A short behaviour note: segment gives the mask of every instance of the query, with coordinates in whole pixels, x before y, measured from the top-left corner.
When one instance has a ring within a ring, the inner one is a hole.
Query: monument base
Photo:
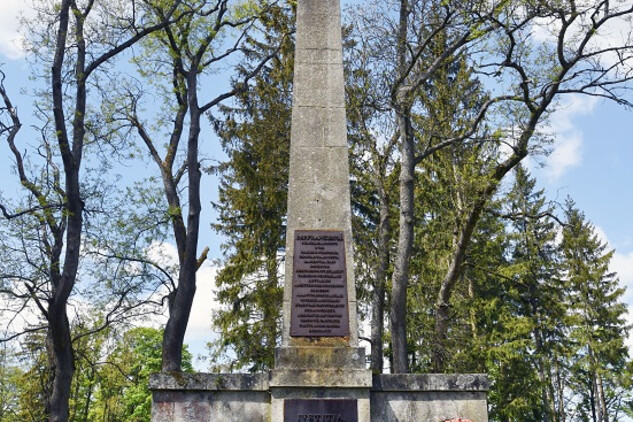
[[[342,400],[347,405],[356,402],[358,421],[387,422],[417,421],[424,422],[439,422],[459,419],[480,422],[488,422],[486,394],[490,386],[486,374],[387,374],[370,376],[366,370],[302,370],[281,369],[262,374],[209,374],[163,373],[151,375],[150,388],[153,392],[152,421],[194,422],[199,421],[246,422],[291,422],[285,419],[286,401],[293,401],[291,405],[312,405],[304,401],[314,401],[315,405],[329,404],[328,400]],[[325,380],[328,386],[314,385]]]

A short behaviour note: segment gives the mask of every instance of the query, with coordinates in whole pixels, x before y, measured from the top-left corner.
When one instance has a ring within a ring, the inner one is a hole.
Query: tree
[[[553,207],[546,205],[543,190],[535,191],[535,180],[530,178],[526,170],[520,165],[515,168],[515,181],[512,191],[508,194],[509,204],[505,217],[510,220],[513,228],[511,254],[511,264],[507,272],[517,283],[519,295],[514,302],[517,306],[516,315],[525,319],[530,328],[531,340],[529,347],[533,352],[531,363],[533,372],[538,375],[538,384],[534,386],[534,391],[540,391],[540,419],[547,421],[559,420],[561,416],[558,411],[555,383],[554,368],[562,363],[564,356],[563,351],[567,345],[564,332],[561,328],[566,312],[564,302],[565,285],[561,282],[559,253],[556,243],[557,226]]]
[[[105,420],[147,422],[151,421],[151,414],[152,396],[149,390],[149,374],[160,372],[162,364],[162,348],[163,330],[154,328],[138,327],[129,330],[120,338],[103,363],[99,364],[98,386],[91,411],[91,420]],[[183,359],[182,368],[183,372],[192,372],[192,356],[184,346],[182,353]]]
[[[4,344],[0,350],[0,421],[5,422],[17,421],[19,390],[19,381],[22,375],[22,371],[15,361],[14,356],[14,351],[8,349]]]
[[[281,308],[283,289],[279,279],[285,241],[285,220],[287,201],[292,78],[293,72],[293,39],[285,37],[278,51],[254,80],[253,86],[236,97],[237,105],[220,107],[223,117],[215,119],[215,126],[228,160],[214,169],[220,176],[219,200],[215,207],[219,213],[219,219],[214,228],[229,239],[223,244],[225,262],[216,279],[219,288],[218,299],[224,306],[214,317],[214,326],[221,332],[221,339],[212,346],[216,357],[230,350],[236,355],[231,367],[241,368],[247,365],[252,372],[273,368],[274,353],[281,336]],[[249,63],[257,62],[269,55],[278,38],[293,31],[295,9],[289,4],[282,8],[274,8],[259,18],[266,29],[262,39],[253,39],[248,43],[251,53],[247,59]]]
[[[371,313],[370,340],[371,348],[370,367],[374,373],[381,373],[384,367],[385,321],[386,298],[391,269],[391,261],[393,237],[393,219],[396,212],[394,190],[397,174],[394,153],[397,146],[397,137],[393,136],[393,129],[382,115],[388,101],[384,84],[379,75],[380,70],[375,68],[377,51],[373,50],[370,42],[364,38],[364,16],[355,16],[359,20],[352,23],[344,38],[348,135],[351,181],[351,198],[353,213],[352,224],[355,247],[355,263],[358,303],[366,304]],[[361,307],[359,317],[364,317]]]
[[[626,306],[620,301],[625,290],[620,286],[616,275],[608,269],[614,250],[608,251],[606,243],[600,240],[591,224],[585,218],[584,214],[577,209],[574,202],[568,198],[565,205],[565,224],[561,247],[564,258],[563,265],[566,280],[568,284],[567,299],[570,327],[569,336],[573,343],[573,354],[571,360],[571,376],[567,384],[577,397],[576,408],[581,420],[604,422],[611,420],[618,420],[618,415],[623,409],[622,397],[631,387],[631,379],[627,369],[629,359],[628,352],[624,342],[629,330],[626,324]]]
[[[627,104],[622,95],[630,79],[631,41],[626,39],[616,45],[606,46],[597,41],[596,35],[633,12],[632,7],[601,2],[580,7],[574,3],[546,2],[530,3],[443,2],[434,5],[430,2],[402,0],[385,6],[387,22],[384,26],[374,23],[374,37],[382,46],[380,58],[393,64],[390,70],[383,73],[390,93],[391,105],[384,113],[392,113],[400,144],[400,210],[397,251],[394,257],[390,318],[395,372],[408,372],[406,321],[410,263],[414,239],[416,170],[427,157],[448,146],[466,141],[484,141],[492,153],[481,182],[475,191],[458,231],[450,263],[439,285],[435,301],[435,340],[437,344],[434,366],[439,371],[445,368],[446,340],[452,296],[460,280],[469,244],[485,209],[505,175],[530,153],[542,146],[543,139],[538,133],[538,127],[555,107],[560,96],[577,93],[601,97]],[[471,117],[453,137],[428,137],[417,125],[416,116],[426,115],[431,105],[422,101],[422,88],[444,64],[464,56],[475,77],[480,77],[488,91],[484,101],[475,104]],[[556,31],[547,43],[532,43],[532,29],[544,21]],[[502,92],[488,85],[506,86]],[[440,43],[444,48],[433,50]]]
[[[52,373],[50,394],[47,398],[47,416],[52,421],[68,420],[70,389],[75,366],[67,304],[76,285],[80,264],[86,213],[90,211],[91,189],[85,184],[84,159],[91,145],[107,146],[108,137],[100,131],[100,115],[93,110],[92,83],[98,84],[99,75],[119,55],[144,37],[169,23],[179,2],[175,1],[162,20],[154,20],[143,12],[146,2],[138,2],[137,7],[121,8],[120,2],[79,2],[64,0],[53,4],[41,3],[31,36],[40,38],[32,43],[34,57],[49,68],[42,71],[49,84],[40,97],[38,112],[42,119],[41,142],[34,151],[41,164],[30,161],[23,148],[17,144],[21,121],[4,86],[4,74],[0,91],[3,100],[1,134],[6,141],[14,161],[18,178],[27,199],[14,209],[5,201],[0,208],[15,242],[6,250],[22,256],[24,264],[3,268],[2,281],[15,285],[5,291],[17,302],[30,303],[35,306],[45,322],[47,335],[47,349]],[[17,305],[18,310],[22,311],[28,307]]]
[[[69,403],[69,420],[78,421],[151,421],[152,394],[149,390],[149,374],[161,371],[162,342],[163,330],[149,327],[136,327],[123,332],[112,329],[100,330],[96,335],[83,337],[81,341],[73,343],[76,356],[76,374],[73,379]],[[37,421],[45,418],[43,402],[47,395],[48,378],[47,359],[43,346],[45,339],[42,335],[32,335],[23,343],[22,358],[19,367],[8,365],[1,368],[7,375],[1,382],[8,387],[1,392],[9,399],[6,413],[0,418],[3,422],[22,421]],[[183,350],[183,371],[192,372],[192,357],[185,346]],[[84,328],[73,326],[74,333]]]
[[[201,166],[200,147],[203,116],[223,101],[245,90],[249,82],[261,69],[274,53],[265,56],[251,68],[241,73],[233,85],[224,92],[203,101],[199,94],[203,76],[213,72],[236,56],[249,53],[245,43],[257,34],[258,16],[277,6],[266,1],[246,1],[231,8],[229,0],[205,1],[201,0],[183,4],[183,17],[178,23],[168,26],[145,44],[144,55],[136,58],[140,76],[161,87],[161,118],[154,122],[151,116],[143,116],[142,109],[146,94],[143,83],[133,81],[121,87],[112,107],[112,120],[126,121],[136,132],[159,171],[166,203],[162,213],[171,227],[178,254],[178,271],[177,282],[172,283],[168,297],[169,318],[165,330],[163,348],[163,371],[180,371],[182,346],[196,288],[196,273],[207,257],[208,248],[198,255],[201,204],[200,197],[202,171]],[[153,15],[162,20],[169,12],[169,5],[158,3],[152,9]],[[123,107],[116,106],[122,100]],[[165,137],[169,141],[163,146]],[[181,188],[186,183],[186,189]]]
[[[495,379],[494,405],[491,411],[491,417],[501,419],[527,419],[549,421],[561,420],[557,394],[555,368],[565,365],[565,351],[568,345],[564,330],[566,308],[564,304],[565,284],[561,281],[559,251],[555,240],[558,226],[552,205],[547,204],[542,190],[535,191],[535,181],[520,164],[514,171],[514,183],[506,198],[504,210],[498,214],[508,223],[508,263],[501,273],[498,287],[492,287],[487,300],[496,300],[501,311],[484,324],[490,327],[487,334],[490,339],[488,369]]]

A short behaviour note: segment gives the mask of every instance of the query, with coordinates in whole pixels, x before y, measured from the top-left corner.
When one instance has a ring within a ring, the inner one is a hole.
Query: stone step
[[[370,370],[330,369],[276,369],[271,371],[270,375],[270,384],[271,388],[279,388],[284,387],[298,389],[304,388],[335,389],[343,388],[352,389],[367,389],[367,394],[372,385],[372,374]]]
[[[275,363],[275,367],[279,369],[360,369],[366,369],[365,349],[361,347],[311,347],[280,347],[276,349]]]

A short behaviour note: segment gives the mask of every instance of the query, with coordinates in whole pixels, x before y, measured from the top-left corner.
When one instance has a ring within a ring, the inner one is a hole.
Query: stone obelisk
[[[282,347],[277,349],[275,367],[271,374],[272,420],[294,420],[292,414],[341,414],[342,409],[349,413],[344,420],[369,421],[369,390],[371,386],[371,372],[365,369],[365,352],[358,344],[349,176],[341,29],[340,0],[299,0],[297,7],[296,43],[290,155],[283,332]]]
[[[288,346],[319,345],[356,346],[358,342],[351,223],[351,215],[343,67],[339,0],[299,0],[297,8],[297,24],[290,157],[284,310],[283,344]],[[344,255],[338,258],[340,268],[345,270],[344,278],[338,279],[346,284],[344,309],[338,314],[344,318],[331,324],[321,324],[317,321],[300,324],[299,316],[301,307],[297,297],[298,271],[308,272],[313,261],[301,259],[294,246],[301,248],[302,244],[297,242],[297,232],[302,230],[306,236],[314,232],[314,237],[339,234],[343,236]],[[330,332],[322,325],[328,325],[335,329]]]

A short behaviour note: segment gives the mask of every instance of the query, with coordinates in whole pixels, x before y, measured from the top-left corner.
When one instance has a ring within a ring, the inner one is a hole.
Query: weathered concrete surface
[[[456,392],[465,391],[485,392],[489,390],[490,384],[488,377],[484,374],[383,374],[374,376],[373,383],[373,389],[377,391],[441,391],[452,391]]]
[[[276,349],[275,364],[275,368],[298,369],[321,369],[334,368],[365,369],[366,365],[365,353],[365,349],[360,347],[280,347]]]
[[[489,382],[487,376],[480,374],[388,374],[375,376],[371,393],[371,421],[392,422],[426,421],[433,422],[462,419],[474,422],[487,422],[488,418],[486,393],[489,388]]]
[[[242,422],[246,421],[261,422],[270,422],[270,398],[268,378],[268,374],[205,374],[161,373],[150,376],[150,388],[153,392],[152,421],[157,422],[169,421],[174,422]]]
[[[217,391],[268,391],[269,387],[269,378],[268,374],[220,374],[198,373],[176,373],[156,373],[150,375],[149,384],[150,389],[156,391],[160,390]]]
[[[276,369],[271,371],[271,378],[270,383],[271,387],[307,387],[330,388],[365,388],[369,389],[372,385],[372,378],[371,371],[367,370],[337,369],[324,369],[320,370],[312,369]]]
[[[470,420],[474,422],[488,422],[486,392],[380,392],[372,391],[371,396],[371,421],[378,422],[439,422],[461,418]]]
[[[150,379],[150,387],[153,391],[152,421],[157,422],[168,421],[181,422],[214,421],[283,422],[283,404],[285,399],[352,399],[357,401],[360,422],[438,422],[460,418],[478,422],[488,422],[486,394],[489,387],[487,376],[479,374],[461,374],[379,375],[372,378],[368,371],[360,369],[319,370],[297,369],[277,369],[268,374],[153,374]]]
[[[340,0],[300,0],[297,6],[297,22],[290,155],[285,283],[283,313],[284,317],[283,346],[321,346],[357,347],[358,340],[352,235],[344,85],[342,58]],[[294,253],[294,231],[301,230],[340,230],[344,231],[347,278],[347,289],[350,337],[334,338],[321,337],[311,338],[290,336],[293,261]]]
[[[154,391],[153,395],[152,416],[152,421],[157,422],[242,422],[246,421],[253,422],[270,422],[270,396],[268,392],[223,391],[212,392],[208,391]]]
[[[283,412],[285,399],[351,399],[356,400],[359,422],[370,422],[370,390],[373,382],[371,371],[365,369],[365,349],[358,347],[325,347],[321,346],[305,347],[281,347],[276,350],[276,361],[275,368],[270,372],[271,404],[271,421],[284,421]]]

